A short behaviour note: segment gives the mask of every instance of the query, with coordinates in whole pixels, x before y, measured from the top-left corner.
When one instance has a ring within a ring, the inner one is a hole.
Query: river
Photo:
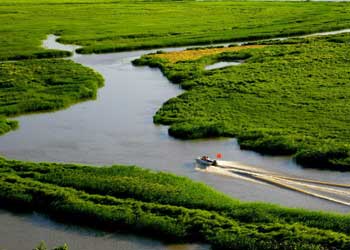
[[[288,157],[275,157],[265,156],[249,151],[241,151],[235,139],[218,139],[185,141],[172,138],[168,135],[166,126],[157,126],[153,124],[152,117],[162,103],[172,97],[179,95],[182,91],[178,86],[169,82],[158,69],[132,66],[131,61],[143,54],[152,52],[152,50],[138,51],[106,54],[74,55],[73,60],[99,72],[105,78],[105,86],[99,90],[97,100],[80,103],[65,110],[49,113],[25,115],[16,118],[20,123],[19,129],[0,137],[0,153],[8,158],[33,161],[72,162],[100,165],[121,164],[137,165],[156,170],[166,171],[189,177],[194,180],[203,182],[231,196],[247,201],[264,201],[291,207],[298,207],[316,210],[334,211],[344,213],[350,211],[349,207],[271,185],[262,185],[237,178],[197,171],[194,166],[194,158],[203,154],[215,155],[219,151],[226,160],[232,160],[248,166],[256,167],[282,174],[314,179],[336,183],[349,183],[350,173],[304,169],[297,165]],[[37,214],[17,215],[4,211],[0,211],[0,220],[6,227],[1,226],[0,239],[0,248],[13,249],[30,249],[42,239],[47,241],[50,245],[66,242],[75,250],[110,249],[123,249],[128,250],[145,249],[149,246],[153,249],[208,249],[203,245],[168,246],[159,242],[128,235],[106,234],[78,227],[63,226]],[[56,44],[54,36],[50,36],[45,45],[51,48],[72,49],[73,47]],[[170,48],[165,50],[177,50],[181,48]],[[25,247],[24,242],[30,246]]]

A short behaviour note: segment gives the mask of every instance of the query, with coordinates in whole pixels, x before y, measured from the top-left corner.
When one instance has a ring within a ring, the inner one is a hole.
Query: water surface
[[[226,67],[231,66],[237,66],[243,63],[243,61],[239,61],[227,62],[223,61],[225,62],[218,62],[214,64],[206,66],[205,69],[208,70],[217,69]]]
[[[67,243],[70,250],[141,250],[208,250],[208,246],[204,245],[192,244],[183,245],[179,244],[166,244],[158,241],[129,234],[108,233],[96,230],[70,225],[63,224],[54,222],[48,218],[35,213],[31,214],[24,214],[12,213],[4,210],[0,210],[0,219],[1,223],[0,232],[0,249],[13,250],[28,250],[32,249],[40,243],[43,239],[50,248]]]

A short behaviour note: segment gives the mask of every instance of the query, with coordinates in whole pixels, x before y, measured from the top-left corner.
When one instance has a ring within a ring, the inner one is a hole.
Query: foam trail
[[[316,197],[322,199],[326,200],[340,204],[348,206],[350,206],[350,202],[345,201],[341,200],[328,196],[316,193],[299,188],[294,187],[290,185],[283,183],[280,181],[274,180],[274,178],[269,179],[268,177],[264,177],[266,181],[270,181],[272,184],[277,185],[281,187],[299,192],[305,194]]]
[[[251,182],[260,184],[264,184],[266,183],[242,176],[227,170],[220,167],[211,166],[204,169],[200,168],[196,168],[196,170],[203,172],[211,173],[215,174],[222,175],[230,177],[235,177],[233,178],[242,179]]]
[[[339,190],[332,188],[325,187],[313,185],[308,184],[300,182],[291,181],[284,178],[281,178],[273,177],[278,180],[279,179],[284,181],[284,182],[297,185],[302,186],[313,189],[321,191],[328,192],[340,195],[344,195],[350,198],[350,191],[340,190]]]
[[[255,167],[248,166],[237,162],[221,161],[220,159],[217,166],[211,166],[204,168],[197,168],[197,170],[210,173],[218,174],[240,179],[258,184],[271,185],[290,190],[329,201],[348,206],[350,206],[350,191],[344,189],[350,188],[350,185],[346,184],[341,184],[303,178],[292,176],[283,175],[279,173],[276,173]]]

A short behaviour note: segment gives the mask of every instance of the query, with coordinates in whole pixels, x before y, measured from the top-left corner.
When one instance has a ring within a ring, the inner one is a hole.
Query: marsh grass
[[[171,242],[198,242],[209,243],[216,249],[261,249],[268,250],[278,249],[291,250],[296,249],[319,250],[334,249],[347,250],[350,245],[350,217],[345,215],[306,211],[301,209],[289,209],[263,203],[243,203],[228,197],[203,184],[170,174],[147,170],[132,166],[116,166],[100,168],[69,164],[35,163],[12,161],[0,158],[0,205],[9,209],[41,212],[61,221],[93,227],[107,231],[132,232]]]
[[[0,2],[0,60],[27,58],[66,56],[57,50],[49,52],[40,46],[47,34],[61,35],[59,42],[73,44],[84,46],[77,52],[84,53],[101,53],[153,48],[224,42],[243,41],[282,36],[297,35],[325,31],[336,30],[350,27],[350,3],[308,2],[272,2],[222,1],[143,1],[67,0],[63,1],[57,0],[42,1],[26,0],[17,0],[11,1],[6,0]]]

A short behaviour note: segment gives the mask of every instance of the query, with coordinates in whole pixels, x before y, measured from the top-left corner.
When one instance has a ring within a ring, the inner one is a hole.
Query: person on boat
[[[203,156],[202,156],[201,160],[203,160],[208,161],[209,157],[205,155]]]

